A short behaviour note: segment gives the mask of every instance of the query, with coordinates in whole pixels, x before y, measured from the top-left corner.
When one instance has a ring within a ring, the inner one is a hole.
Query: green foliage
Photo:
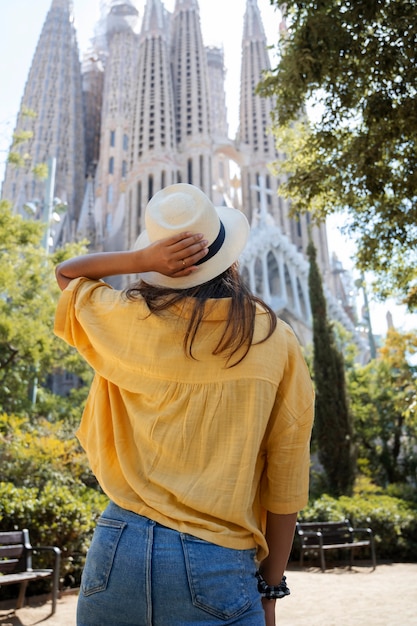
[[[40,494],[47,483],[69,486],[83,483],[94,484],[85,455],[73,435],[67,433],[68,425],[63,422],[50,422],[44,418],[32,419],[22,416],[2,414],[0,418],[0,463],[2,470],[2,481],[13,483],[17,487],[36,487]]]
[[[417,353],[417,332],[399,333],[394,329],[390,329],[377,359],[364,366],[356,365],[348,371],[348,384],[352,410],[355,417],[355,428],[359,451],[359,465],[361,472],[372,478],[376,483],[382,486],[399,483],[417,484],[417,453],[416,449],[417,437],[417,367],[410,365],[410,358]]]
[[[48,167],[47,163],[42,163],[35,165],[33,168],[33,172],[35,177],[42,180],[46,180],[48,176]]]
[[[75,351],[53,335],[54,315],[59,293],[54,276],[54,266],[65,258],[83,252],[83,245],[71,245],[48,256],[41,244],[43,225],[12,214],[8,202],[0,201],[0,413],[0,449],[1,482],[0,487],[0,528],[5,530],[28,527],[34,544],[58,545],[63,551],[62,575],[66,585],[78,583],[86,551],[97,516],[107,501],[97,488],[97,483],[89,468],[86,458],[72,432],[80,419],[92,374],[91,370]],[[75,375],[82,384],[70,391],[67,397],[56,396],[51,391],[50,376],[64,371]],[[33,389],[38,390],[35,403]]]
[[[97,518],[106,505],[108,499],[100,491],[88,465],[86,457],[73,435],[68,433],[68,425],[63,422],[50,423],[47,419],[2,414],[0,418],[0,465],[2,469],[2,481],[0,485],[0,530],[29,528],[33,545],[58,545],[63,552],[61,573],[66,585],[78,584],[85,556]],[[40,565],[47,566],[47,555]]]
[[[310,261],[309,278],[309,291],[313,320],[313,374],[316,396],[313,436],[318,448],[318,457],[324,469],[327,481],[327,489],[334,495],[350,494],[353,485],[355,472],[355,460],[353,440],[353,429],[346,391],[344,364],[342,353],[335,346],[335,334],[327,316],[327,311],[320,273],[317,265],[314,244],[310,241],[307,252]]]
[[[30,139],[33,138],[33,132],[31,131],[22,131],[18,132],[13,133],[13,145],[16,146],[21,145],[19,144],[24,143]]]
[[[11,147],[7,159],[9,164],[21,168],[23,167],[30,168],[32,159],[29,153],[24,151],[25,147],[25,144],[33,138],[33,131],[31,130],[19,129],[14,133]],[[32,166],[32,171],[35,177],[41,179],[46,179],[48,175],[48,168],[46,163],[38,163]],[[27,107],[23,107],[21,113],[23,124],[26,126],[29,121],[37,117],[37,113]]]
[[[80,485],[71,487],[49,482],[44,485],[41,493],[37,487],[16,487],[12,483],[0,482],[0,530],[7,530],[29,528],[32,545],[57,545],[62,551],[61,577],[64,585],[78,585],[85,557],[97,519],[107,502],[107,498],[100,493]],[[38,566],[51,566],[47,556],[38,555],[37,560]]]
[[[45,387],[49,375],[58,367],[72,371],[77,370],[82,379],[89,380],[89,368],[82,361],[80,357],[74,357],[74,352],[53,335],[54,315],[59,292],[54,276],[54,267],[57,259],[71,255],[82,250],[81,246],[69,246],[55,255],[47,255],[41,244],[42,234],[42,224],[29,220],[24,220],[19,216],[13,215],[7,202],[0,200],[0,283],[1,287],[0,308],[0,411],[13,413],[33,410],[32,401],[34,384]],[[55,396],[58,408],[60,399]]]
[[[291,176],[284,191],[293,201],[294,212],[309,210],[318,220],[336,211],[348,211],[347,232],[356,238],[358,249],[358,268],[373,271],[376,277],[375,287],[382,298],[391,295],[402,297],[410,309],[417,309],[417,116],[415,104],[417,77],[415,34],[417,6],[407,0],[380,2],[336,0],[302,2],[271,0],[272,4],[287,12],[289,29],[278,45],[279,63],[264,79],[260,89],[260,94],[275,97],[280,152],[286,155],[286,162],[276,164],[281,173],[290,172]],[[293,126],[309,103],[314,103],[314,122]]]
[[[325,494],[311,502],[301,513],[299,517],[301,521],[336,521],[347,518],[351,522],[353,527],[360,528],[370,527],[373,531],[375,539],[377,559],[381,560],[386,559],[396,561],[417,561],[417,508],[403,500],[383,494],[358,493],[351,497],[343,496],[337,499]]]

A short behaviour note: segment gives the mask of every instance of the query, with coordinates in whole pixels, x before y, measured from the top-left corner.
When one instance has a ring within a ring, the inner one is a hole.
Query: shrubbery
[[[71,487],[47,482],[40,492],[37,487],[16,487],[10,483],[0,483],[0,530],[29,528],[32,545],[57,545],[62,551],[61,577],[64,586],[78,585],[85,557],[97,518],[106,505],[107,498],[99,492],[81,485]],[[48,556],[42,557],[46,560],[42,563],[40,555],[36,557],[38,565],[46,567]]]
[[[29,528],[32,545],[57,545],[62,551],[61,579],[63,587],[78,585],[87,550],[97,518],[106,505],[107,497],[102,494],[88,466],[86,457],[74,436],[68,433],[64,422],[49,422],[46,418],[29,419],[28,417],[2,414],[0,418],[0,463],[1,467],[0,500],[0,530]],[[47,567],[46,560],[42,563],[40,554],[37,558],[38,565]]]
[[[1,472],[0,495],[0,530],[28,528],[33,545],[58,545],[62,551],[61,585],[65,588],[78,586],[86,554],[97,519],[107,503],[107,497],[102,494],[90,470],[84,453],[65,422],[11,415],[0,415],[0,460]],[[372,485],[368,478],[356,481],[356,492],[351,498],[343,496],[337,499],[318,493],[300,515],[300,519],[307,521],[349,519],[355,527],[371,527],[375,533],[377,560],[417,561],[417,503],[414,490],[403,484],[393,485],[384,491]],[[39,592],[39,586],[31,585],[29,593]],[[298,547],[295,541],[292,557],[297,558]],[[37,561],[37,565],[47,566],[47,562]],[[8,592],[2,589],[2,597]]]

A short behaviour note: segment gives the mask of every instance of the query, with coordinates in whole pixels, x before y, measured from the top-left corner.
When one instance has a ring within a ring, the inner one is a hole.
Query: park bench
[[[324,572],[326,568],[325,555],[325,551],[345,549],[350,551],[350,567],[352,567],[353,561],[353,554],[355,549],[369,547],[370,549],[373,568],[376,569],[376,559],[373,533],[370,528],[353,528],[348,520],[347,519],[337,522],[297,522],[296,530],[300,544],[300,566],[303,567],[303,558],[305,552],[319,552],[320,558],[321,570]]]
[[[0,586],[14,584],[20,584],[20,588],[16,606],[17,610],[23,606],[27,585],[31,581],[52,577],[52,610],[51,614],[55,614],[59,585],[60,558],[61,550],[55,546],[42,546],[32,547],[30,542],[29,531],[26,529],[13,531],[0,531]],[[32,556],[42,551],[52,552],[54,556],[52,569],[32,569]]]

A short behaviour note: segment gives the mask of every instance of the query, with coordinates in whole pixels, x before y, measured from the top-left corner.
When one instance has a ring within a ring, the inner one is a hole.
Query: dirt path
[[[391,565],[379,565],[374,573],[368,568],[356,567],[351,571],[343,568],[329,569],[325,574],[316,569],[301,570],[290,568],[287,573],[288,583],[291,589],[291,596],[277,603],[277,626],[415,626],[417,622],[417,564],[395,564]],[[15,612],[0,605],[0,626],[76,626],[75,617],[77,594],[63,594],[58,603],[57,613],[50,617],[51,601],[35,604],[32,598],[31,605]]]

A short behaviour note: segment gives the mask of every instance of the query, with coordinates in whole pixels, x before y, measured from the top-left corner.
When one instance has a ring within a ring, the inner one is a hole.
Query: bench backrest
[[[344,521],[332,522],[297,522],[297,532],[305,546],[317,544],[317,533],[320,532],[323,538],[323,543],[327,544],[348,543],[352,541],[352,534],[349,520],[342,520]]]
[[[32,569],[32,547],[30,543],[28,529],[16,531],[0,531],[0,573],[7,574],[24,571]]]

